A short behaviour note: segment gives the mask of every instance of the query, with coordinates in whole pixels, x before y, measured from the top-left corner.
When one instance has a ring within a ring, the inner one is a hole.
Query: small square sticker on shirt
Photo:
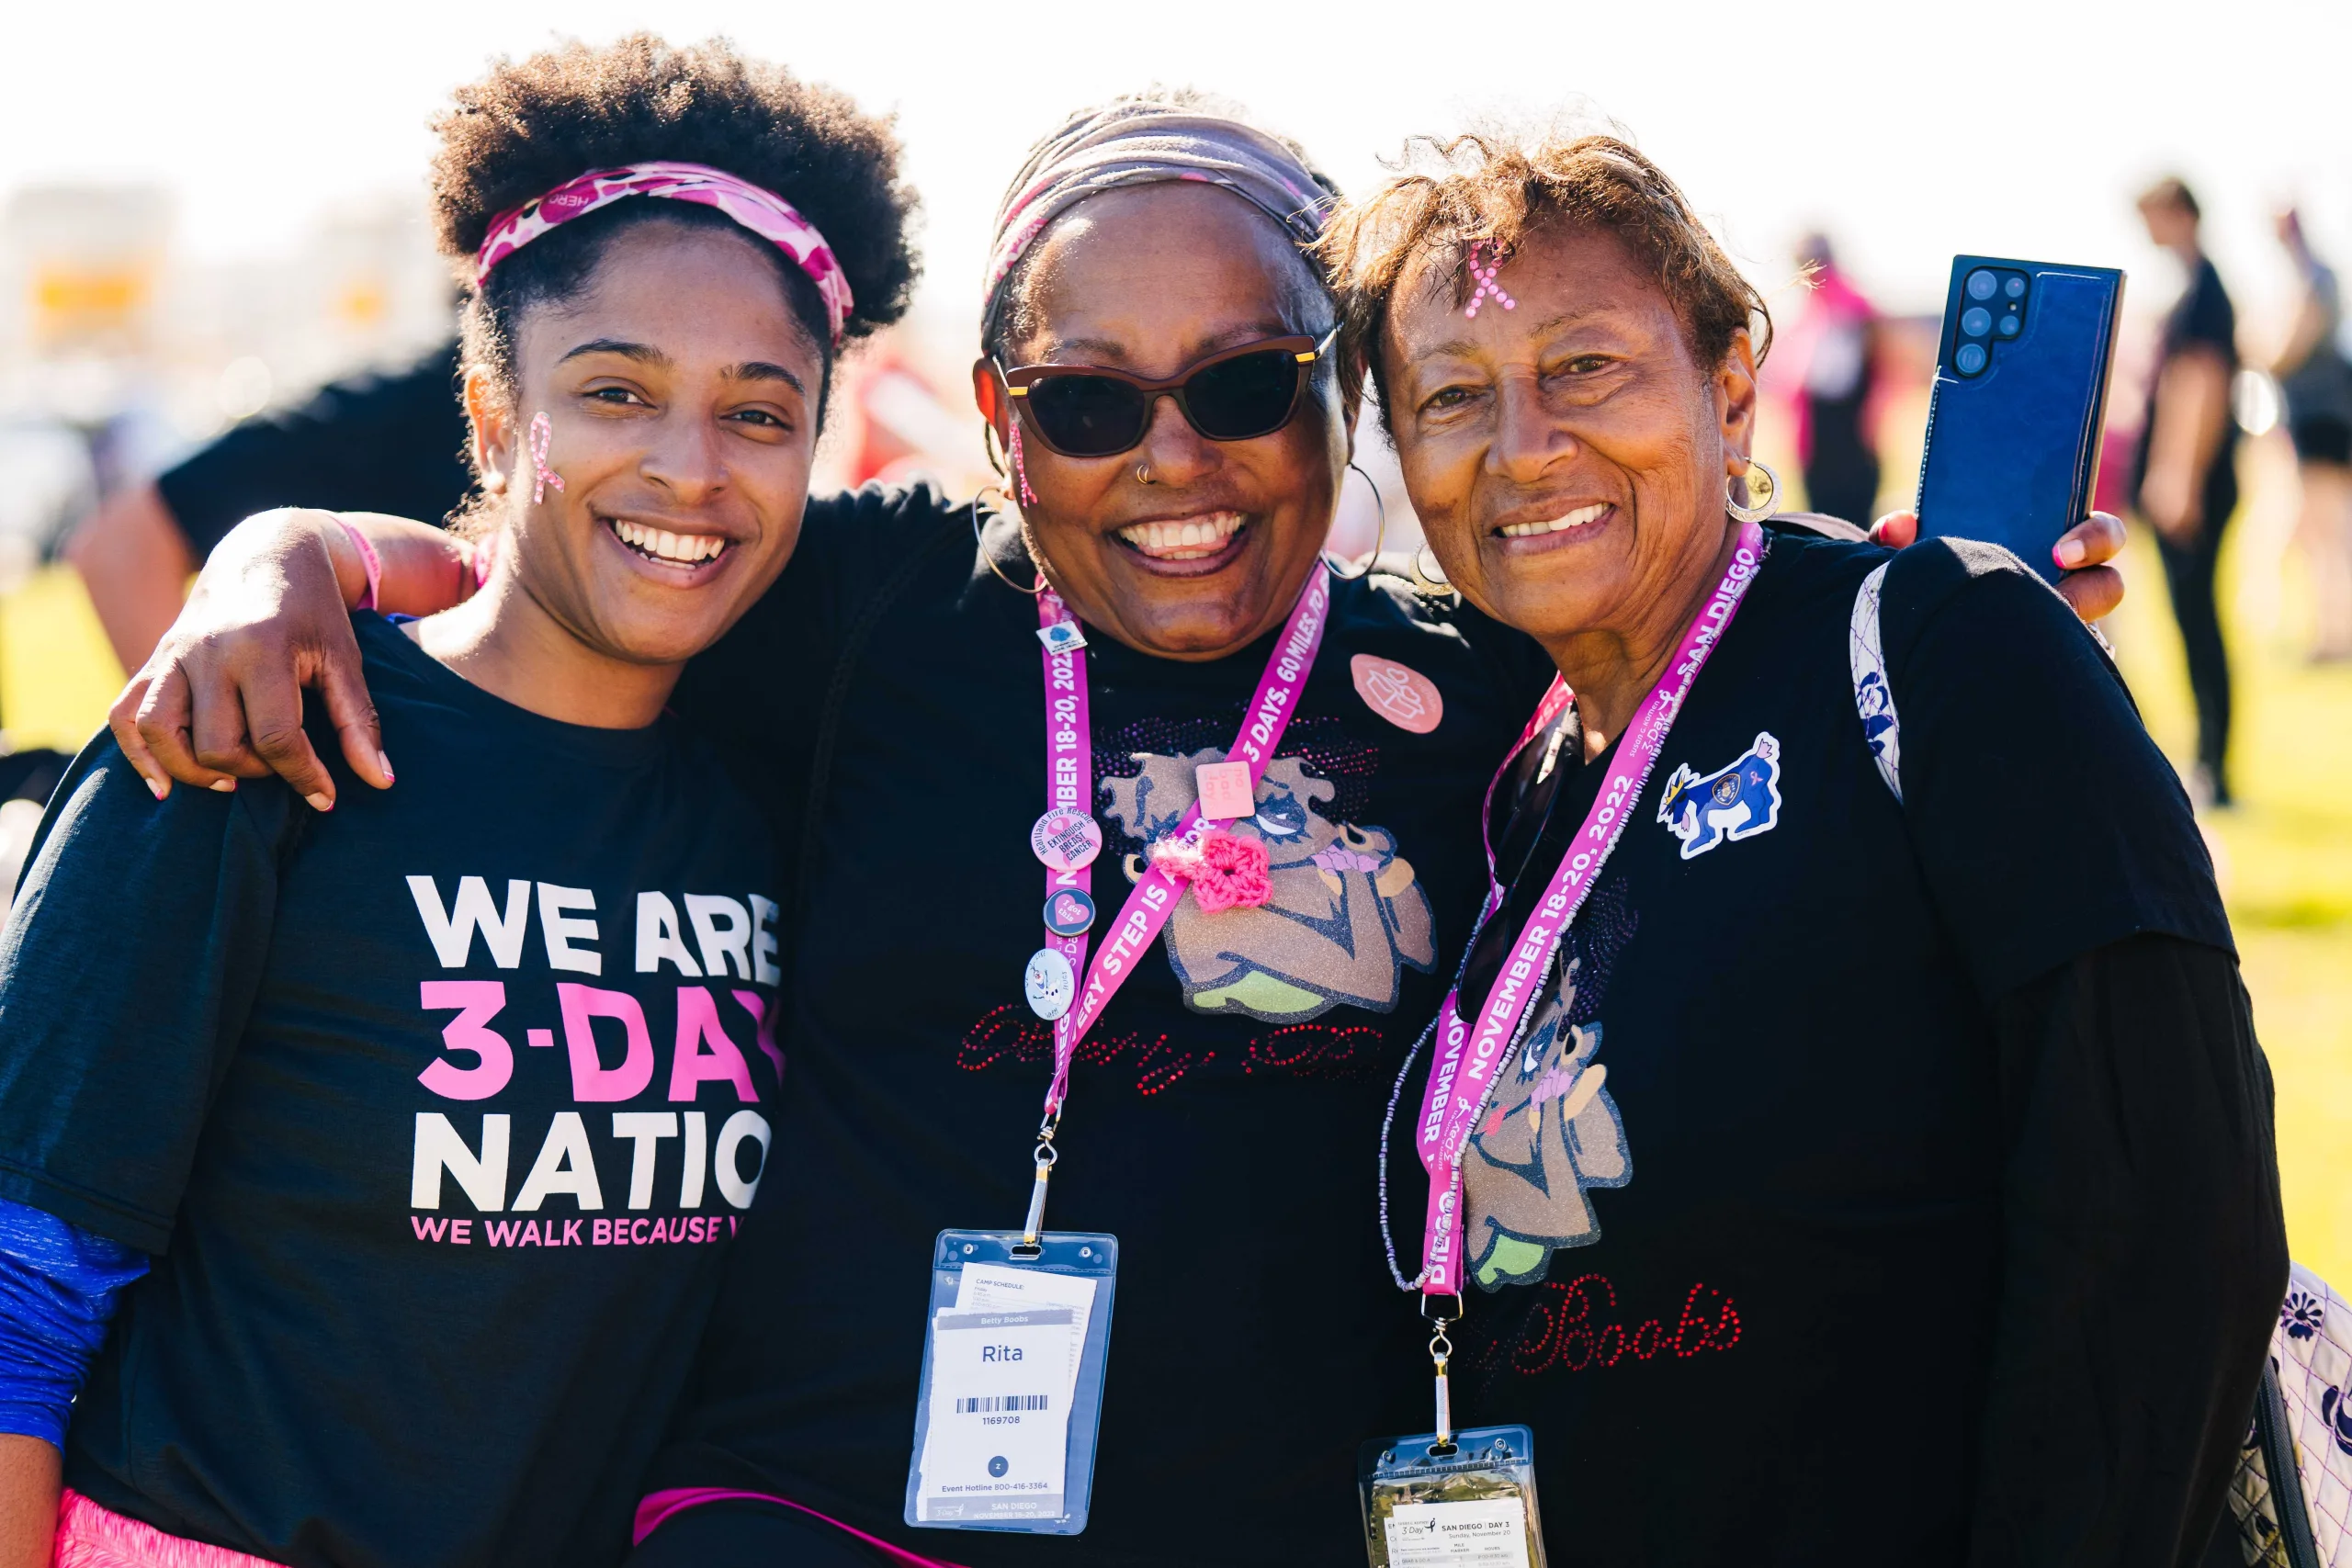
[[[1202,818],[1227,822],[1253,813],[1254,795],[1248,764],[1239,761],[1200,764],[1196,770],[1196,789]]]
[[[1039,627],[1036,634],[1047,653],[1061,653],[1085,648],[1087,641],[1079,624],[1071,619]]]

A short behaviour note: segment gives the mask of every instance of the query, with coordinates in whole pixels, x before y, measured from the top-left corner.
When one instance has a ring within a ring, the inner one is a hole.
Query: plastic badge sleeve
[[[1021,1231],[946,1230],[934,1245],[923,1361],[903,1517],[910,1527],[1077,1536],[1087,1524],[1115,1288],[1118,1241],[1107,1234],[1046,1232],[1039,1258],[1015,1261]]]
[[[1367,1443],[1360,1455],[1359,1474],[1366,1546],[1372,1568],[1546,1568],[1537,1505],[1531,1428],[1521,1425],[1458,1431],[1451,1454],[1433,1453],[1435,1433]]]

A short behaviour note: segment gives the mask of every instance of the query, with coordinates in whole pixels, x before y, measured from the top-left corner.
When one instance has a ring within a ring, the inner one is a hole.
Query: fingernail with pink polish
[[[141,775],[143,781],[156,800],[160,801],[166,797],[168,786],[160,781]]]
[[[308,804],[314,809],[322,813],[331,811],[334,807],[334,799],[323,792],[318,792],[305,797]]]
[[[2062,541],[2053,548],[2053,558],[2063,568],[2070,569],[2079,565],[2085,558],[2086,552],[2085,547],[2078,541],[2069,539]]]
[[[384,778],[388,784],[394,782],[395,774],[387,754],[379,751],[377,759]]]

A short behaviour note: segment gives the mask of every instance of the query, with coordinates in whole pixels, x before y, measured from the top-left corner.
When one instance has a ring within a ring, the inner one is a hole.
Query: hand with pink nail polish
[[[2083,621],[2091,625],[2112,614],[2124,599],[2127,587],[2119,570],[2109,564],[2119,557],[2127,539],[2123,525],[2113,515],[2096,512],[2060,538],[2052,547],[2052,560],[2063,571],[2057,589]],[[1886,513],[1870,530],[1873,541],[1900,549],[1917,541],[1917,514],[1907,510]]]

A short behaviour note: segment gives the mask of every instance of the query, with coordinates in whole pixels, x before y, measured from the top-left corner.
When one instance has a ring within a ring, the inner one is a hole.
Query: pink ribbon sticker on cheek
[[[565,488],[563,479],[552,470],[547,461],[552,440],[551,423],[547,413],[542,411],[536,413],[528,427],[528,447],[535,473],[533,504],[538,504],[543,501],[546,489],[550,486],[560,491]]]

